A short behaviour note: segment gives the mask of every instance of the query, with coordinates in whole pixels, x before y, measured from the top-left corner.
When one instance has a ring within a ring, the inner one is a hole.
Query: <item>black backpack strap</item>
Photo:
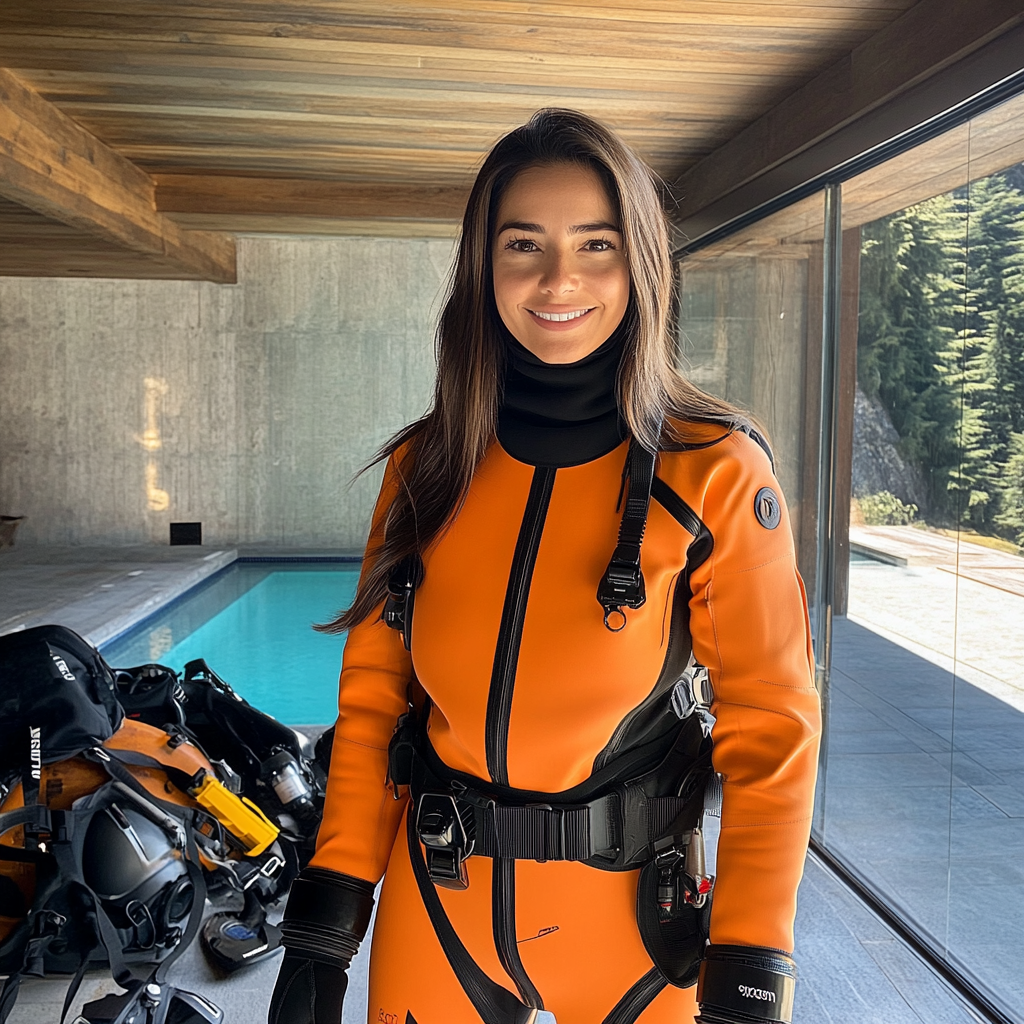
[[[628,488],[619,530],[617,546],[598,588],[597,599],[604,609],[604,623],[609,630],[617,632],[624,628],[627,622],[622,607],[637,609],[646,602],[645,584],[640,564],[641,547],[646,528],[657,453],[644,448],[636,439],[631,439],[627,454],[625,471],[628,476]]]

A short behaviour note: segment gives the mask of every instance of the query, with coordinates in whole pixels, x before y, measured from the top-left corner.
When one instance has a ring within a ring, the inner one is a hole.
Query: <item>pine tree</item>
[[[901,439],[902,454],[921,468],[929,487],[929,508],[933,519],[950,522],[955,514],[947,483],[958,465],[958,398],[941,357],[955,346],[962,303],[963,224],[950,197],[942,196],[865,226],[862,232],[861,295],[858,335],[858,378],[863,391],[880,399]],[[960,284],[952,275],[960,266]]]
[[[1024,540],[1024,165],[1019,165],[878,221],[863,228],[858,376],[863,389],[881,400],[901,438],[902,453],[921,468],[930,486],[930,521],[962,524]]]
[[[1024,428],[1024,358],[1024,307],[1024,196],[1002,173],[972,183],[964,197],[970,225],[968,235],[966,313],[958,381],[963,389],[963,408],[961,472],[953,487],[961,492],[961,518],[981,532],[999,532],[1007,525],[1004,495],[1008,482],[1005,474],[1013,454],[1013,436]]]

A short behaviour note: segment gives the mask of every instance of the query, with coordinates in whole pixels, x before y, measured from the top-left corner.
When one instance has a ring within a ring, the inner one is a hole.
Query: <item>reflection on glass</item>
[[[856,238],[860,256],[843,281],[858,292],[852,408],[849,594],[847,617],[836,620],[824,815],[819,835],[823,842],[980,990],[1015,1020],[1024,1015],[1024,557],[1024,236],[1024,98],[1020,98],[843,185],[845,234]]]
[[[816,459],[821,315],[821,255],[823,232],[823,201],[818,194],[683,260],[679,265],[679,354],[681,370],[698,386],[751,412],[766,429],[775,450],[778,477],[789,504],[802,572],[809,587],[813,582]]]

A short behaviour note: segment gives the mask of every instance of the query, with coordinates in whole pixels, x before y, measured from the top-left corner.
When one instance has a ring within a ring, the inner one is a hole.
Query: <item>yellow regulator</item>
[[[250,800],[232,793],[212,774],[204,770],[197,773],[189,790],[198,803],[209,811],[244,847],[246,856],[254,857],[264,852],[276,839],[279,833],[278,827]]]

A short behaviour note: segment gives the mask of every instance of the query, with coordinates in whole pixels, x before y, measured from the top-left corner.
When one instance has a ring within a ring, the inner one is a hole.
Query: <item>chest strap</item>
[[[642,543],[646,528],[657,454],[631,439],[627,454],[625,472],[628,476],[628,487],[615,550],[598,588],[597,599],[603,608],[605,627],[614,632],[621,631],[627,623],[623,608],[639,609],[646,601],[645,583],[640,564]]]

